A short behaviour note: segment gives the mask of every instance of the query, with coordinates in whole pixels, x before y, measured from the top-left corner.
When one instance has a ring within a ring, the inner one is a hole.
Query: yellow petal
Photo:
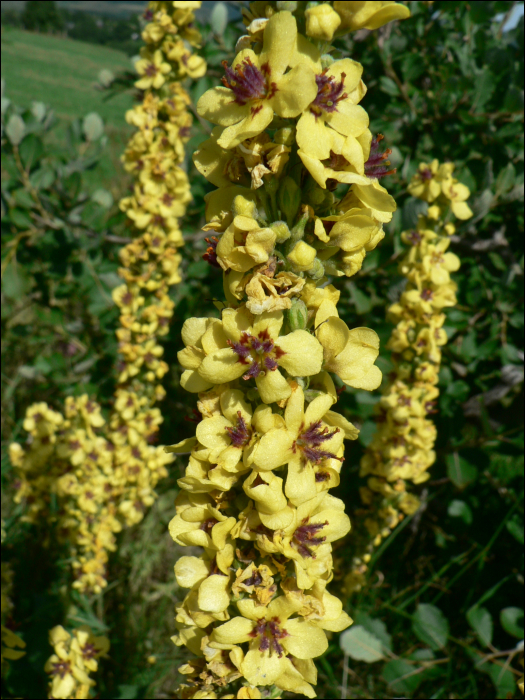
[[[351,423],[339,413],[329,410],[324,414],[323,419],[328,425],[340,428],[344,433],[346,439],[354,440],[358,438],[359,434],[359,430]]]
[[[278,362],[287,372],[293,376],[310,376],[316,374],[321,370],[323,358],[323,348],[319,341],[312,335],[304,330],[297,330],[285,336],[278,337],[278,345],[286,354],[279,358]]]
[[[286,665],[286,656],[280,657],[275,653],[270,654],[269,650],[262,652],[252,648],[247,654],[241,666],[242,673],[251,685],[260,686],[271,685],[284,672]]]
[[[259,516],[264,526],[270,529],[275,530],[285,529],[291,525],[295,517],[295,511],[289,506],[287,506],[276,513],[269,514],[259,511]]]
[[[214,629],[211,636],[211,640],[224,644],[239,644],[250,641],[252,638],[250,635],[254,627],[253,622],[243,617],[235,617],[224,624]]]
[[[249,106],[237,104],[234,100],[234,94],[229,88],[223,87],[216,87],[209,90],[202,95],[197,104],[197,110],[200,116],[213,123],[228,127],[244,119],[249,111]]]
[[[286,11],[282,11],[275,14],[271,17],[264,30],[263,41],[263,48],[258,61],[258,65],[261,66],[268,62],[271,70],[270,79],[274,81],[282,75],[288,66],[296,45],[297,29],[296,20],[290,12]]]
[[[203,361],[198,371],[201,378],[213,384],[220,384],[232,381],[241,376],[249,367],[239,362],[239,356],[230,348],[224,348],[206,357]]]
[[[253,460],[258,469],[265,471],[274,469],[282,465],[287,463],[292,454],[290,450],[293,441],[293,437],[287,430],[279,429],[274,429],[263,435],[258,443],[253,456]]]
[[[282,638],[282,645],[289,653],[300,659],[308,659],[317,657],[324,653],[328,647],[326,636],[323,630],[311,623],[301,618],[296,618],[286,621],[286,629],[290,636]]]
[[[309,404],[305,414],[304,421],[306,426],[316,422],[322,418],[332,405],[334,402],[332,397],[328,394],[322,394],[313,399],[313,401]]]
[[[237,123],[233,123],[225,129],[218,141],[219,146],[226,149],[231,149],[238,145],[243,141],[249,138],[256,136],[265,130],[272,120],[274,115],[273,110],[268,101],[250,102],[244,106],[245,111],[245,115],[243,119]]]
[[[294,439],[298,436],[300,428],[304,421],[304,394],[302,389],[300,386],[296,386],[287,403],[285,411],[285,416],[286,426],[292,435]]]
[[[230,603],[229,586],[229,576],[214,574],[207,577],[200,585],[198,593],[198,605],[203,611],[212,612],[222,612],[227,609]]]
[[[267,371],[264,376],[260,375],[255,380],[262,402],[269,404],[286,399],[291,393],[291,388],[286,380],[278,370]]]
[[[212,387],[214,382],[210,382],[202,378],[197,371],[188,369],[183,372],[180,379],[181,386],[187,391],[193,393],[200,393]]]
[[[175,575],[178,585],[184,588],[190,588],[199,583],[207,577],[209,573],[208,567],[201,557],[187,556],[181,556],[178,560],[174,567]]]
[[[303,464],[300,456],[295,456],[289,462],[285,490],[286,495],[293,505],[299,505],[315,497],[317,493],[314,468],[310,463]]]

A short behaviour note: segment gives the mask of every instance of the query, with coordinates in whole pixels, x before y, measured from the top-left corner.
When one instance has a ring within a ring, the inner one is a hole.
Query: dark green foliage
[[[53,0],[27,0],[23,11],[20,18],[22,26],[29,31],[35,31],[47,33],[57,32],[62,30],[64,26],[64,19]]]

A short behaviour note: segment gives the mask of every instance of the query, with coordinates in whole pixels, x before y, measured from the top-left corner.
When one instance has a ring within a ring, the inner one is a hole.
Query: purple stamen
[[[306,460],[316,464],[325,459],[330,458],[342,460],[332,453],[318,448],[324,442],[332,438],[335,434],[339,432],[339,428],[335,428],[332,432],[327,426],[321,429],[322,420],[318,420],[310,425],[309,428],[301,433],[295,442],[292,448],[295,452],[296,447],[300,448]]]
[[[252,433],[239,410],[237,413],[238,418],[236,427],[234,428],[227,427],[225,428],[229,435],[232,442],[233,446],[241,448],[248,444],[251,438]]]
[[[276,84],[269,81],[271,70],[268,64],[264,64],[260,70],[253,64],[249,57],[233,68],[228,66],[226,61],[221,62],[225,71],[225,75],[222,79],[223,85],[232,90],[235,96],[234,100],[237,104],[244,105],[250,101],[266,99],[271,99],[277,90]]]
[[[379,144],[384,138],[383,134],[379,134],[372,139],[369,157],[365,165],[365,173],[369,178],[378,179],[388,175],[394,174],[397,170],[396,168],[392,169],[387,169],[391,162],[387,160],[388,156],[392,153],[392,149],[387,149],[381,154]]]
[[[343,93],[344,85],[345,73],[341,73],[341,79],[339,83],[332,77],[326,74],[328,69],[325,69],[323,72],[315,77],[318,90],[317,96],[312,104],[314,107],[310,107],[311,112],[317,117],[321,114],[316,109],[331,113],[337,110],[337,102],[348,97],[347,93]]]
[[[296,529],[292,539],[292,543],[303,557],[316,558],[316,555],[311,551],[310,547],[320,545],[326,540],[326,536],[318,537],[317,534],[323,527],[329,524],[328,521],[316,524],[307,524],[309,519],[310,518],[305,518],[302,525]]]

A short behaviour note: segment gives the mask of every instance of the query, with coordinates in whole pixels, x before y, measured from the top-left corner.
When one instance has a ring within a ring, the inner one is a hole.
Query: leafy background
[[[375,554],[366,587],[344,603],[356,624],[340,637],[333,635],[328,652],[319,660],[319,697],[503,698],[516,696],[523,628],[523,4],[507,2],[409,2],[413,17],[372,32],[362,30],[339,42],[337,49],[362,63],[368,92],[363,102],[375,133],[383,133],[398,171],[387,184],[399,207],[385,239],[355,278],[337,283],[342,289],[341,314],[349,326],[367,325],[377,330],[384,346],[391,330],[384,311],[399,293],[400,232],[413,225],[425,205],[407,196],[406,185],[421,160],[454,160],[458,178],[470,187],[475,217],[458,228],[451,247],[463,260],[457,275],[459,305],[446,315],[449,338],[440,377],[437,458],[430,481],[419,488],[424,507],[399,527]],[[29,183],[21,177],[8,138],[2,137],[2,455],[10,441],[22,438],[21,421],[28,404],[43,399],[59,409],[67,395],[90,393],[109,408],[114,385],[116,311],[109,292],[117,283],[118,251],[131,234],[116,204],[132,184],[117,159],[130,133],[123,114],[137,96],[130,87],[134,56],[141,42],[132,38],[141,18],[129,13],[115,18],[92,10],[87,20],[75,14],[76,38],[71,38],[71,16],[58,13],[59,22],[28,33],[21,14],[2,15],[3,78],[2,123],[6,130],[15,115],[25,121],[19,149],[22,165],[29,168]],[[173,697],[181,654],[172,644],[174,602],[181,597],[173,577],[173,563],[180,554],[166,532],[184,463],[179,459],[159,487],[159,499],[140,525],[124,533],[111,564],[111,586],[100,596],[87,600],[68,591],[67,553],[46,542],[46,527],[32,528],[21,522],[22,509],[12,506],[12,468],[2,456],[2,508],[7,536],[1,557],[15,568],[13,624],[28,644],[28,652],[2,681],[2,697],[43,697],[48,628],[65,619],[70,625],[85,621],[111,637],[112,653],[96,676],[99,697]],[[203,197],[211,188],[187,162],[194,198],[185,221],[184,280],[171,291],[177,306],[165,353],[170,365],[160,441],[169,444],[189,435],[193,398],[179,390],[177,358],[182,323],[190,316],[208,314],[212,299],[222,296],[217,274],[204,262]],[[240,30],[238,3],[228,3],[229,21],[208,2],[203,15],[203,54],[210,65],[207,75],[189,87],[194,101],[222,76],[221,60],[231,60]],[[347,452],[346,477],[335,494],[345,499],[350,513],[358,506],[358,461],[374,430],[371,414],[379,395],[347,390],[340,399],[345,414],[362,428],[360,438]],[[351,551],[351,539],[337,546],[335,590],[340,586]],[[210,128],[196,119],[189,154],[206,138]],[[381,370],[389,372],[388,352],[381,351]],[[68,13],[83,6],[68,3]],[[115,28],[126,22],[127,34]]]

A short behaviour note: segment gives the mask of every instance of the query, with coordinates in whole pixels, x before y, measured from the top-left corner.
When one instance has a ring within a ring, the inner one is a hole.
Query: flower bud
[[[325,269],[320,259],[316,257],[314,261],[313,267],[306,272],[311,279],[318,280],[325,276]]]
[[[283,242],[290,238],[291,233],[287,225],[284,221],[275,221],[270,227],[276,234],[276,243],[278,244]]]
[[[308,318],[308,311],[305,303],[302,299],[296,298],[292,298],[292,307],[285,312],[289,327],[291,331],[306,329]]]
[[[287,258],[296,270],[301,271],[309,270],[313,267],[317,252],[315,248],[314,248],[303,241],[299,241],[288,255]]]
[[[335,59],[329,54],[323,54],[321,57],[321,65],[323,69],[323,70],[331,66],[335,61]]]
[[[306,21],[306,34],[310,37],[320,40],[329,41],[333,38],[334,33],[341,23],[341,19],[337,12],[328,4],[322,4],[306,9],[305,13]]]
[[[299,187],[293,179],[289,177],[285,177],[282,183],[282,187],[279,191],[278,196],[279,207],[286,218],[289,226],[293,225],[293,222],[297,214],[301,201],[301,191]]]
[[[452,235],[455,233],[456,229],[455,225],[452,223],[447,223],[444,227],[444,229],[447,235]]]
[[[435,220],[439,219],[441,214],[441,210],[439,206],[435,205],[428,207],[428,211],[427,214],[428,218]]]
[[[254,218],[255,214],[255,202],[248,200],[241,195],[237,195],[233,202],[232,209],[232,213],[236,216],[243,216],[250,217]]]

